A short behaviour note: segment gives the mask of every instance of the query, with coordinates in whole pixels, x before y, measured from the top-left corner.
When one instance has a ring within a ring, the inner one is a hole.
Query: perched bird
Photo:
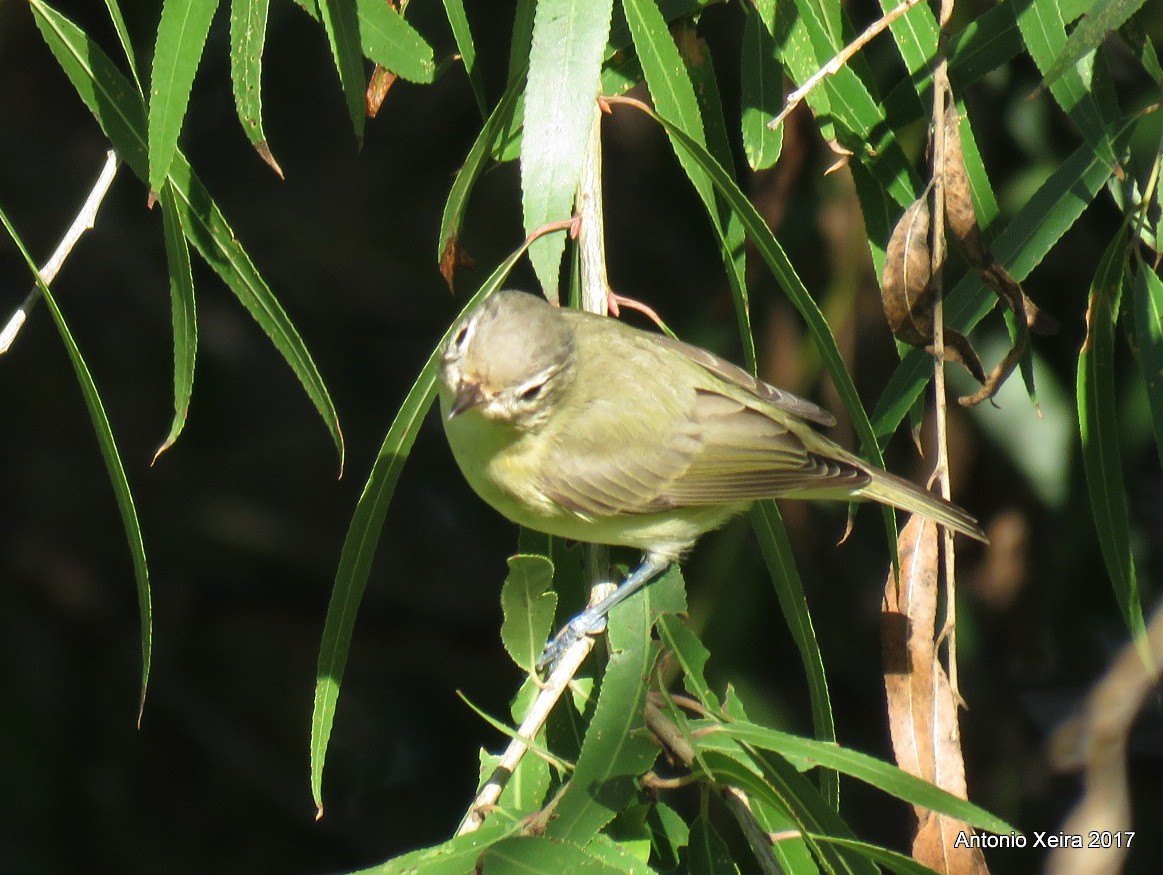
[[[978,540],[987,540],[974,518],[957,506],[908,481],[878,469],[838,446],[808,424],[833,425],[834,417],[816,405],[763,382],[712,353],[656,333],[635,329],[617,320],[552,305],[532,294],[512,290],[497,292],[461,318],[441,352],[440,399],[447,439],[460,469],[475,492],[501,514],[523,526],[567,539],[639,548],[644,560],[608,599],[573,618],[542,656],[538,666],[550,665],[574,640],[600,627],[608,610],[675,563],[704,532],[718,527],[760,498],[871,500],[919,514]]]

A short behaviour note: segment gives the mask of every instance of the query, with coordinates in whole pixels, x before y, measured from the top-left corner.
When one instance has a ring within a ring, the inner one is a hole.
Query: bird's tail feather
[[[958,506],[932,493],[909,481],[881,470],[871,470],[872,481],[859,490],[860,497],[881,502],[905,511],[919,514],[940,524],[987,544],[989,540],[975,518]]]

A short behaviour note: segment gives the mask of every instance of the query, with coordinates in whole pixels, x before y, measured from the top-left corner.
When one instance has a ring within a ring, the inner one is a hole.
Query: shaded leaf
[[[482,119],[488,118],[488,112],[483,80],[476,62],[476,49],[465,9],[463,0],[443,0],[445,11],[456,42],[459,55],[463,64]]]
[[[35,263],[5,212],[0,208],[0,221],[19,250],[39,287],[67,353],[82,393],[117,503],[133,564],[137,593],[140,623],[142,668],[140,694],[137,722],[141,726],[152,659],[152,611],[149,573],[141,528],[133,496],[117,444],[98,389],[84,358],[50,289],[41,279]]]
[[[1141,641],[1145,630],[1136,571],[1131,548],[1130,528],[1119,441],[1114,370],[1114,320],[1118,312],[1125,276],[1128,240],[1126,229],[1122,227],[1112,240],[1103,256],[1091,286],[1086,317],[1087,333],[1079,358],[1077,374],[1077,396],[1083,460],[1092,511],[1100,545],[1115,596],[1126,623],[1136,641]]]
[[[1074,67],[1087,55],[1092,52],[1113,32],[1129,19],[1143,4],[1145,0],[1096,0],[1067,38],[1064,46],[1048,69],[1044,71],[1039,90],[1051,86],[1068,70]]]
[[[341,84],[349,114],[357,138],[362,140],[365,120],[365,80],[358,23],[353,0],[318,0],[318,8]],[[386,2],[380,6],[389,7]]]
[[[1135,271],[1133,289],[1134,326],[1138,352],[1153,420],[1157,450],[1163,463],[1163,283],[1156,272],[1147,264],[1139,262]]]

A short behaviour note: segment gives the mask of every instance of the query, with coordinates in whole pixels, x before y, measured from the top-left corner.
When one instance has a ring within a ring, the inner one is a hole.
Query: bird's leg
[[[671,565],[671,560],[647,553],[637,568],[625,578],[617,588],[605,598],[578,614],[563,627],[546,646],[536,663],[536,669],[550,671],[563,654],[575,643],[587,635],[599,632],[604,629],[608,612],[627,598],[640,590],[664,572]]]

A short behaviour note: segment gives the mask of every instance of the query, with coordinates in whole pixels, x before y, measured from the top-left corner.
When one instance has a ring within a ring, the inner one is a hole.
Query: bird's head
[[[535,430],[548,419],[558,398],[570,380],[575,355],[572,329],[559,310],[541,298],[519,291],[508,290],[495,293],[463,317],[452,330],[442,351],[440,372],[447,418],[451,419],[472,410],[488,419],[512,425],[522,430]]]

